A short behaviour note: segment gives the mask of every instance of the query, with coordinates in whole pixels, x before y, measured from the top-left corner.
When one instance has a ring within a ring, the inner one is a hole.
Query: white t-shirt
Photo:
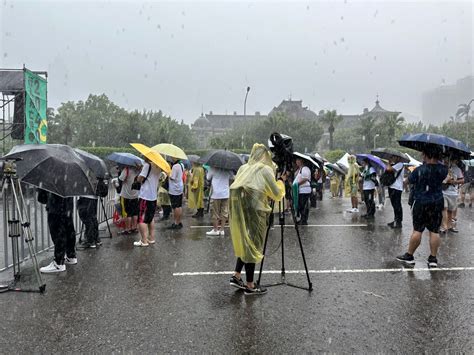
[[[160,174],[161,170],[157,167],[152,164],[145,163],[139,175],[144,177],[148,176],[144,182],[142,182],[141,188],[139,192],[139,198],[150,201],[157,201],[157,192]],[[149,174],[148,173],[151,165],[151,170]]]
[[[229,199],[229,192],[230,180],[234,179],[234,174],[230,171],[221,169],[211,168],[207,174],[207,179],[211,181],[212,190],[211,199]]]
[[[376,188],[375,183],[372,179],[365,179],[364,177],[363,184],[363,190],[372,190]],[[376,173],[376,170],[372,167],[370,166],[367,174],[367,167],[364,171],[364,176],[367,175],[371,175]]]
[[[171,174],[169,178],[169,186],[168,193],[171,195],[178,196],[182,194],[184,189],[183,176],[184,169],[181,163],[175,163],[172,168],[171,170]]]
[[[132,190],[131,187],[135,178],[138,174],[138,173],[135,168],[127,167],[122,170],[118,180],[122,181],[122,188],[120,194],[123,198],[128,199],[137,199],[138,197],[139,191],[137,190]]]
[[[400,162],[392,166],[393,169],[396,177],[398,173],[398,176],[393,184],[389,186],[391,188],[396,190],[403,191],[404,171],[404,166],[402,162]],[[399,172],[400,170],[400,174]]]
[[[311,172],[309,168],[305,166],[301,167],[303,168],[298,169],[295,180],[299,183],[302,179],[308,179],[304,183],[299,185],[299,193],[302,194],[311,193],[311,187],[310,183],[311,177]]]
[[[448,178],[450,176],[455,180],[457,180],[463,178],[463,174],[461,170],[458,166],[454,165],[449,168]],[[445,190],[443,190],[443,194],[451,196],[458,196],[458,190],[459,184],[454,184],[456,185],[449,185],[449,187]]]

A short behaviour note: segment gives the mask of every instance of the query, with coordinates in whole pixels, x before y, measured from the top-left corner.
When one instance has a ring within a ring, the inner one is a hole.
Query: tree
[[[362,118],[359,121],[358,127],[356,129],[357,133],[363,138],[365,148],[367,149],[371,149],[373,142],[373,141],[375,134],[376,122],[376,118],[372,116],[366,116]]]
[[[405,119],[396,113],[384,117],[380,127],[380,132],[382,132],[382,141],[387,143],[387,147],[392,147],[394,143],[394,139],[398,137],[400,132],[403,130]]]
[[[342,122],[343,118],[341,115],[338,115],[336,110],[329,111],[329,110],[321,117],[322,122],[328,126],[328,131],[330,138],[329,144],[330,148],[330,150],[334,150],[334,145],[333,136],[337,125],[341,122]]]
[[[456,113],[456,118],[461,119],[464,117],[465,117],[466,121],[468,120],[470,111],[471,109],[471,105],[474,101],[474,99],[473,99],[467,104],[460,104]]]

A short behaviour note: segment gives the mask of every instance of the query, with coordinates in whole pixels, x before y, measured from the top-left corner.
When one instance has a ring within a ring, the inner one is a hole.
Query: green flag
[[[47,81],[38,75],[26,69],[24,70],[25,94],[25,133],[24,140],[25,144],[38,143],[47,143]]]

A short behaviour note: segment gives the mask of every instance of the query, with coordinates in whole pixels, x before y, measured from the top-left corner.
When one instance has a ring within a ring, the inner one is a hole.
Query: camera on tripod
[[[277,172],[282,173],[288,171],[292,171],[293,167],[293,142],[291,137],[287,135],[275,132],[270,135],[268,143],[270,151],[273,153],[273,160],[278,167]]]
[[[0,179],[2,179],[4,175],[12,175],[16,174],[16,161],[14,160],[0,160]]]

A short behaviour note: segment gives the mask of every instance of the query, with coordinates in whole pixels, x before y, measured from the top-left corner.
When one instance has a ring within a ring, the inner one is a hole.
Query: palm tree
[[[336,110],[329,111],[329,110],[324,113],[324,114],[321,119],[324,124],[329,126],[328,127],[328,131],[330,139],[329,144],[330,150],[333,150],[334,148],[333,136],[335,131],[336,126],[343,120],[342,116],[337,114]]]
[[[466,129],[466,142],[469,146],[470,142],[470,138],[469,134],[470,129],[469,124],[469,114],[471,109],[471,105],[474,101],[472,98],[468,104],[460,104],[456,113],[456,117],[461,119],[464,115],[465,117],[465,121],[467,126]]]
[[[456,113],[456,118],[461,119],[464,115],[467,122],[471,108],[471,105],[474,101],[474,99],[473,99],[467,104],[460,104]]]
[[[397,133],[398,132],[402,129],[405,122],[405,120],[403,117],[399,116],[399,113],[394,113],[396,114],[391,114],[385,117],[384,120],[384,128],[387,134],[388,142],[391,145],[392,142]]]
[[[358,126],[356,130],[358,134],[363,137],[365,143],[365,147],[370,149],[374,138],[377,118],[372,116],[365,116],[359,120],[359,122]]]

